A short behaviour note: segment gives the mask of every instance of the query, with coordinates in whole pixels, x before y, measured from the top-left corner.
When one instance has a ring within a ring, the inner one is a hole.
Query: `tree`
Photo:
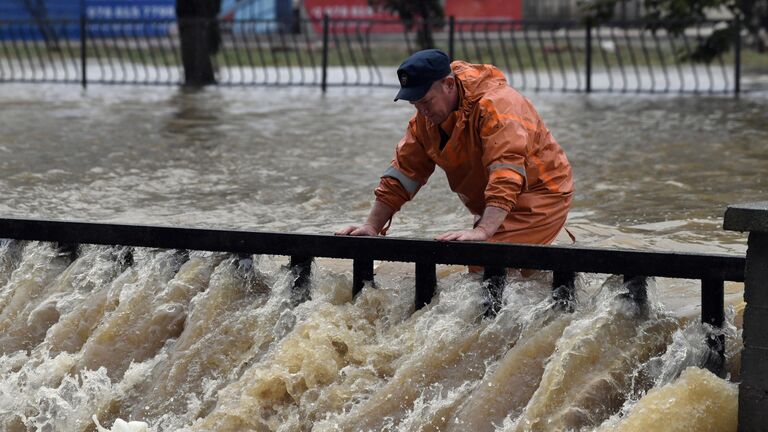
[[[767,49],[766,32],[768,32],[768,0],[644,0],[646,26],[652,30],[664,29],[674,36],[679,36],[688,28],[708,20],[711,12],[727,11],[730,18],[722,18],[713,31],[699,43],[689,57],[693,60],[709,62],[731,47],[740,29],[736,19],[738,17],[741,25],[748,33],[747,43],[762,53]],[[595,23],[605,23],[613,18],[617,5],[625,0],[587,0],[579,2],[587,20]]]
[[[442,26],[444,17],[444,11],[440,0],[368,0],[369,4],[376,9],[382,9],[399,15],[401,21],[407,30],[413,30],[415,26],[417,33],[417,43],[421,49],[434,48],[434,39],[432,33],[433,27],[437,27]]]
[[[179,25],[179,32],[181,43],[181,54],[184,71],[184,84],[188,86],[197,87],[215,83],[215,78],[211,57],[217,53],[221,42],[220,32],[217,18],[221,7],[221,0],[176,0],[176,13]]]

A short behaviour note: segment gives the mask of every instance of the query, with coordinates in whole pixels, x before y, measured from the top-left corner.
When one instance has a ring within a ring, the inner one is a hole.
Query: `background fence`
[[[451,18],[432,26],[436,47],[445,50],[455,58],[474,62],[495,64],[506,72],[511,84],[519,89],[576,92],[623,92],[656,93],[681,92],[725,93],[741,91],[741,37],[735,39],[731,50],[708,63],[687,62],[700,40],[712,32],[717,24],[712,22],[689,28],[680,36],[673,36],[662,30],[650,31],[642,21],[627,21],[594,27],[573,21],[455,20]],[[289,29],[276,20],[220,21],[221,45],[212,57],[219,85],[253,85],[350,86],[397,86],[394,70],[402,59],[417,49],[416,32],[403,26],[399,21],[326,19],[297,21]],[[0,21],[0,82],[34,82],[177,85],[183,81],[177,20],[108,21],[88,20],[84,15],[80,20],[22,21]]]

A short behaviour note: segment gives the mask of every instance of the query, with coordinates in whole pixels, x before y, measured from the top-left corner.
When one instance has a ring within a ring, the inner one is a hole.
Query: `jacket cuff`
[[[514,207],[514,203],[504,200],[493,199],[485,201],[486,207],[489,206],[496,207],[506,211],[506,212],[510,212]]]

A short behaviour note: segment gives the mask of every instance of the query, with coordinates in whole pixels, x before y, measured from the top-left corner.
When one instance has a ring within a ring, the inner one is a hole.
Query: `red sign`
[[[399,24],[375,23],[370,23],[370,32],[402,32],[403,28],[399,23],[397,15],[381,10],[375,9],[369,5],[368,0],[304,0],[304,7],[308,16],[312,21],[315,31],[322,34],[322,21],[325,14],[336,20],[370,20],[393,21]],[[522,0],[445,0],[445,17],[453,16],[457,19],[490,18],[517,20],[522,18]],[[346,32],[359,31],[359,26],[350,22],[334,22],[330,32]]]
[[[444,13],[446,17],[453,16],[457,19],[463,19],[482,18],[487,19],[492,18],[516,20],[522,19],[522,0],[445,0]]]

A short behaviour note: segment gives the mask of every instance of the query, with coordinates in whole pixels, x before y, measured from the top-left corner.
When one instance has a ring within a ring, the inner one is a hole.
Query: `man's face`
[[[431,122],[437,125],[443,123],[456,108],[457,101],[455,93],[455,84],[452,77],[447,77],[435,82],[431,87],[424,97],[411,103],[417,110]]]

